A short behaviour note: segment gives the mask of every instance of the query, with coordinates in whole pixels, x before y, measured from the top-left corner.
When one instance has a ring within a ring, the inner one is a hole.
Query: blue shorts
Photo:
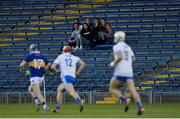
[[[76,78],[72,76],[68,75],[67,75],[63,77],[62,80],[63,84],[65,85],[69,83],[72,83],[74,85],[76,82]]]
[[[126,82],[128,80],[133,80],[133,77],[129,77],[121,76],[113,76],[113,78],[111,79],[117,80],[122,82]]]

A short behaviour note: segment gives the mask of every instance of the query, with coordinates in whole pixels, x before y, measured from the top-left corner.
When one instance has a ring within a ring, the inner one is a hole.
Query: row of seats
[[[179,51],[180,45],[178,41],[179,39],[179,0],[160,0],[156,1],[152,0],[148,1],[135,1],[129,0],[125,1],[99,2],[88,2],[89,5],[81,4],[71,7],[65,3],[63,5],[62,1],[45,1],[49,3],[43,6],[41,2],[34,3],[30,0],[32,2],[22,3],[25,7],[27,4],[27,9],[23,8],[23,13],[30,13],[29,16],[25,14],[20,17],[14,14],[23,14],[18,10],[18,6],[14,5],[15,12],[11,15],[8,14],[13,8],[3,8],[0,13],[7,14],[7,23],[13,22],[13,19],[17,19],[28,18],[30,23],[32,19],[31,25],[24,23],[20,29],[15,29],[11,35],[4,35],[4,41],[0,41],[1,44],[6,44],[9,46],[0,47],[0,52],[2,57],[0,57],[0,76],[2,81],[0,81],[1,87],[3,87],[1,91],[27,91],[27,86],[29,85],[28,78],[25,74],[25,71],[20,72],[18,66],[20,62],[28,53],[28,48],[31,43],[35,43],[39,44],[41,50],[52,63],[54,60],[61,51],[64,42],[66,42],[71,32],[73,19],[78,17],[82,20],[85,18],[97,17],[101,18],[105,16],[111,25],[114,31],[123,30],[127,31],[127,41],[135,52],[137,59],[134,65],[134,67],[136,86],[139,90],[172,90],[176,90],[179,86],[178,79],[179,81],[178,70],[176,73],[169,71],[174,67],[173,63],[179,60]],[[80,56],[87,64],[87,66],[78,79],[78,83],[76,87],[78,91],[86,90],[87,91],[108,91],[109,81],[113,74],[113,69],[109,68],[109,64],[112,59],[112,48],[113,44],[99,45],[96,50],[89,50],[75,51],[74,54]],[[47,91],[56,91],[57,84],[60,83],[59,74],[47,73]],[[43,14],[44,18],[39,18],[39,14],[33,14],[33,12],[37,13],[44,9],[46,11],[54,9],[47,14]],[[169,80],[160,80],[160,78],[167,74]],[[0,19],[5,30],[5,23],[4,19]],[[14,6],[6,3],[6,6]],[[76,12],[76,14],[72,14],[71,11]],[[150,9],[147,9],[148,5]],[[48,9],[44,8],[48,6]],[[160,81],[166,81],[164,82],[158,82]],[[35,6],[33,7],[28,7],[29,6]],[[42,5],[39,9],[38,7]],[[10,62],[6,60],[11,60]]]

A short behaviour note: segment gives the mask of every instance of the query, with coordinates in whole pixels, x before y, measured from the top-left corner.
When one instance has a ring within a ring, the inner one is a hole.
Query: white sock
[[[45,110],[47,109],[47,105],[45,103],[43,106],[44,111]]]
[[[34,100],[35,104],[38,104],[38,100],[39,101],[37,97],[36,96]]]

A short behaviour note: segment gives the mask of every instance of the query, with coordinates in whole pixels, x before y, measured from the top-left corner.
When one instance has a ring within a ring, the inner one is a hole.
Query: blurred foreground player
[[[59,66],[60,74],[61,72],[61,77],[63,84],[58,87],[57,101],[55,109],[54,108],[53,112],[57,112],[61,109],[61,105],[62,93],[61,91],[62,85],[66,91],[74,98],[76,103],[80,106],[80,112],[84,111],[83,110],[83,106],[84,100],[80,98],[79,94],[75,91],[74,86],[74,85],[76,82],[76,76],[79,76],[81,72],[85,65],[85,63],[78,57],[71,54],[72,50],[73,49],[69,46],[64,46],[63,49],[63,53],[57,57],[51,67],[51,69],[56,70],[54,71],[58,72],[58,69],[55,67]],[[76,72],[76,65],[78,64],[80,65],[78,70]]]
[[[114,42],[116,43],[118,43],[113,46],[114,61],[113,60],[110,64],[111,67],[114,67],[114,73],[112,78],[110,82],[110,87],[109,89],[111,93],[118,97],[121,102],[125,104],[125,106],[124,111],[127,112],[129,108],[128,104],[129,104],[130,101],[131,100],[122,95],[123,94],[119,91],[119,87],[120,83],[125,83],[126,85],[126,86],[131,93],[136,102],[137,110],[137,115],[142,115],[144,111],[140,97],[135,88],[135,86],[133,78],[133,72],[132,63],[134,59],[135,61],[135,56],[130,46],[125,43],[125,34],[123,31],[119,31],[114,34]]]
[[[30,85],[28,90],[30,94],[31,94],[34,99],[34,101],[36,105],[36,111],[40,110],[39,109],[39,104],[41,104],[42,104],[44,111],[47,111],[48,107],[44,98],[42,94],[41,93],[40,86],[41,86],[43,81],[44,81],[45,70],[48,69],[49,66],[48,61],[45,56],[41,54],[39,50],[38,45],[34,44],[32,44],[29,49],[30,51],[29,55],[20,63],[20,69],[23,69],[27,63],[30,69]],[[40,100],[40,103],[39,102]]]

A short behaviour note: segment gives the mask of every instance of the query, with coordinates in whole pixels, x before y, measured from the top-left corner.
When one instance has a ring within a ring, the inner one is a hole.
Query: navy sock
[[[76,98],[75,101],[79,106],[81,103],[81,99],[80,98]]]
[[[42,102],[42,106],[46,104],[45,102]]]
[[[140,110],[142,108],[142,104],[141,101],[137,101],[136,104],[137,109]]]
[[[56,109],[60,109],[61,108],[61,104],[58,102],[56,102],[56,107],[55,105]]]
[[[126,97],[124,96],[120,96],[119,99],[120,99],[122,103],[126,103]]]

